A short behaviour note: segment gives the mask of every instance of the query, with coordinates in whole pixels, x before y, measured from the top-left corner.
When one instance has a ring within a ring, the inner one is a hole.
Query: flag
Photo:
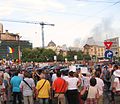
[[[7,52],[9,53],[13,53],[14,51],[14,49],[8,46],[7,47]]]

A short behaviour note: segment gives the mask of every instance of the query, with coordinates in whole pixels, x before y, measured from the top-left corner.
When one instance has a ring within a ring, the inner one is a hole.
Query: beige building
[[[91,56],[92,59],[93,56],[97,56],[97,58],[103,58],[104,56],[105,51],[105,47],[103,46],[93,45],[89,45],[87,44],[85,45],[83,50],[84,54],[88,54],[87,53]]]
[[[19,35],[17,34],[9,33],[7,29],[5,33],[0,33],[0,40],[8,40],[13,41],[14,40],[15,41],[19,39]]]
[[[103,58],[104,56],[105,51],[105,47],[103,43],[104,42],[95,41],[93,37],[92,37],[88,38],[88,39],[85,45],[84,44],[83,50],[84,54],[88,54],[87,53],[91,56],[92,59],[95,55],[97,58]]]
[[[49,49],[53,49],[51,50],[56,51],[56,44],[51,40],[48,44],[49,45],[45,48]]]

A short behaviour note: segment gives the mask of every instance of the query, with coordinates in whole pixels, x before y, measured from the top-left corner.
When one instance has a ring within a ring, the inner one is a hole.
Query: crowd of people
[[[22,70],[15,68],[14,72],[10,73],[11,67],[7,65],[4,71],[0,71],[0,104],[11,104],[10,102],[12,102],[12,104],[34,104],[34,103],[41,104],[106,104],[108,103],[105,103],[105,96],[107,96],[109,101],[108,104],[115,104],[120,104],[120,66],[116,64],[109,63],[105,65],[101,65],[101,66],[97,68],[92,68],[94,67],[88,68],[87,72],[82,71],[82,73],[80,68],[73,70],[68,66],[67,66],[69,70],[58,70],[54,69],[52,72],[47,68],[43,70],[36,70],[34,66],[31,72],[27,70]],[[56,103],[55,102],[55,98],[58,98],[58,102]]]

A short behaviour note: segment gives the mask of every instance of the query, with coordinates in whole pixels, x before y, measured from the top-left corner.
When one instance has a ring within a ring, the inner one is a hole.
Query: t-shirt
[[[55,72],[52,76],[52,81],[54,81],[57,77]]]
[[[24,77],[24,75],[20,73],[18,75],[22,80]]]
[[[22,80],[19,76],[16,76],[12,77],[12,78],[10,82],[12,86],[12,92],[20,92],[20,87],[19,87]]]
[[[95,87],[98,89],[99,93],[99,95],[103,95],[103,91],[104,83],[102,79],[98,78],[96,78],[97,83]]]
[[[118,83],[117,84],[116,89],[116,91],[120,91],[120,83],[119,78],[115,78],[114,82]]]
[[[60,77],[59,77],[54,81],[52,86],[56,93],[62,93],[60,92],[65,93],[67,88],[67,84],[65,80]]]
[[[86,98],[96,98],[97,90],[97,88],[95,87],[90,86],[89,89],[88,93],[88,97]]]
[[[77,81],[78,83],[79,79],[75,77],[70,77],[66,80],[68,83],[68,90],[73,90],[77,89]]]
[[[49,98],[50,84],[48,80],[46,80],[46,82],[45,82],[45,79],[42,79],[37,82],[36,88],[39,91],[38,93],[38,98]],[[43,83],[45,82],[44,86],[41,88],[42,85],[43,85]],[[39,89],[41,90],[39,91]],[[40,88],[41,88],[41,89]]]
[[[7,80],[7,82],[10,77],[10,75],[9,74],[5,72],[4,75],[4,80]]]
[[[20,87],[21,88],[23,92],[23,96],[32,96],[33,92],[33,91],[31,88],[32,88],[35,87],[35,84],[33,79],[31,78],[25,78],[24,80],[32,87],[30,88],[27,84],[23,81],[21,82]]]

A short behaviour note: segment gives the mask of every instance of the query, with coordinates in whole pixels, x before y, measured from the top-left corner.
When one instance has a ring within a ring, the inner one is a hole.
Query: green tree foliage
[[[69,60],[67,61],[73,61],[74,59],[74,55],[78,54],[77,53],[76,51],[71,51],[71,50],[67,52],[67,57],[65,57]]]
[[[86,55],[83,55],[84,60],[88,60],[86,61],[91,60],[91,58],[89,54],[84,54]]]
[[[85,59],[86,60],[90,60],[91,58],[89,54],[83,55],[83,53],[80,49],[80,51],[73,51],[71,50],[67,51],[67,53],[66,57],[64,53],[61,49],[59,53],[60,54],[55,55],[57,54],[51,49],[36,48],[32,49],[26,48],[27,49],[23,49],[22,52],[22,61],[27,62],[25,61],[30,62],[30,61],[39,62],[46,62],[50,61],[50,62],[54,61],[54,56],[57,56],[57,61],[65,61],[65,57],[66,59],[67,57],[68,61],[74,61],[74,56],[77,55],[77,60],[81,60]]]
[[[77,56],[78,60],[83,60],[83,52],[81,50],[77,52]]]
[[[31,49],[25,48],[27,49],[23,49],[22,52],[22,61],[27,62],[25,61],[31,62],[29,61],[40,62],[53,61],[54,54],[55,56],[56,54],[53,50],[49,49],[37,48]]]
[[[61,50],[60,50],[58,55],[57,56],[57,61],[64,61],[63,51]]]

